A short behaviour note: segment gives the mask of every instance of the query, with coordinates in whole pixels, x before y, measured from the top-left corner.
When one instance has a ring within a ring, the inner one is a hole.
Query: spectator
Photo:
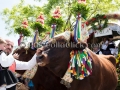
[[[114,55],[116,53],[115,50],[115,43],[113,41],[113,36],[111,34],[109,37],[109,41],[107,49],[109,49],[112,55]]]
[[[110,55],[111,53],[109,49],[108,48],[109,40],[107,38],[103,38],[102,45],[101,46],[101,50],[104,55]]]
[[[99,55],[103,53],[101,52],[99,46],[95,45],[93,48],[93,52]]]

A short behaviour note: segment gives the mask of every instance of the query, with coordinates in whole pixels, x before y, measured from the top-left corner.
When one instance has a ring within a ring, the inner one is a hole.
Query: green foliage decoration
[[[33,31],[38,30],[39,34],[43,32],[47,31],[47,28],[44,24],[44,26],[39,22],[33,22],[31,25],[31,29],[32,27]]]
[[[77,1],[75,5],[74,3],[71,9],[71,11],[74,15],[76,18],[76,15],[81,14],[81,16],[85,19],[86,19],[90,10],[90,8],[86,5],[88,4],[81,3],[77,3]]]
[[[91,24],[93,30],[101,30],[107,27],[108,24],[108,20],[107,17],[105,15],[99,15],[98,13],[95,17],[93,17],[91,20],[92,20],[90,24]],[[103,24],[103,25],[102,24]],[[102,26],[101,26],[102,25]]]
[[[27,29],[29,28],[20,27],[16,27],[15,30],[16,33],[21,34],[21,33],[25,36],[27,37],[31,35],[31,32]]]
[[[50,26],[53,24],[56,24],[56,28],[57,30],[61,30],[64,24],[64,22],[62,18],[60,17],[58,18],[50,17],[46,23]]]

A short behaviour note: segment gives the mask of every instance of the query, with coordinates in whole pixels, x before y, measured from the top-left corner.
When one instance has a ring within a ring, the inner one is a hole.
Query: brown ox
[[[88,48],[88,51],[92,58],[92,67],[93,67],[92,71],[92,75],[91,75],[88,77],[86,77],[82,80],[73,79],[73,82],[71,84],[71,88],[68,89],[70,90],[115,90],[115,89],[117,85],[117,76],[116,69],[113,62],[113,65],[107,58],[107,57],[100,56],[95,54],[90,50]],[[83,47],[79,47],[75,48],[71,47],[66,48],[56,47],[50,47],[58,44],[58,41],[60,45],[59,46],[67,43],[68,42],[65,38],[64,36],[58,36],[60,37],[56,37],[50,41],[49,41],[48,45],[45,46],[41,48],[41,52],[40,53],[37,57],[37,62],[38,62],[40,66],[45,66],[49,68],[54,74],[62,78],[67,70],[69,61],[70,61],[70,52],[73,50],[84,50],[82,49],[86,48],[86,44],[81,42],[82,43],[77,44],[77,46],[85,46]],[[72,42],[72,40],[69,41]]]
[[[35,87],[35,90],[67,90],[67,89],[64,85],[60,84],[60,81],[61,79],[53,74],[52,72],[45,67],[38,67],[38,69],[35,75],[32,79],[33,82]],[[36,51],[31,49],[25,50],[27,49],[21,48],[20,49],[16,49],[14,52],[14,53],[18,53],[20,55],[19,58],[20,61],[29,61],[35,53]],[[21,75],[26,71],[18,70],[16,71],[16,72],[21,74]],[[27,54],[26,53],[27,50]]]

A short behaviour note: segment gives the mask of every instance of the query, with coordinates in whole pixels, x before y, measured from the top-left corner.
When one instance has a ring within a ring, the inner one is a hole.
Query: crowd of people
[[[113,36],[108,36],[110,37],[104,37],[100,44],[101,45],[94,45],[93,47],[93,51],[97,54],[111,55],[112,55],[116,56],[118,53],[118,48],[115,44],[113,40]]]

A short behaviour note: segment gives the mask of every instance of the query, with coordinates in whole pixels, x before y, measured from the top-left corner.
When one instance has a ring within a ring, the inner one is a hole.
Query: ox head
[[[16,48],[18,49],[14,50],[13,54],[16,53],[20,54],[19,55],[19,56],[18,60],[21,61],[25,61],[26,62],[30,60],[35,53],[37,51],[30,49],[32,48],[27,48],[27,49],[23,47],[19,47],[21,48]],[[16,70],[16,72],[22,75],[25,71],[26,70]]]
[[[56,36],[52,39],[44,46],[40,48],[42,50],[38,53],[40,54],[36,57],[37,63],[41,66],[46,66],[52,70],[53,72],[54,73],[58,75],[58,73],[60,77],[62,77],[67,69],[68,68],[68,64],[70,60],[70,52],[73,50],[83,50],[87,45],[87,44],[82,42],[78,43],[75,43],[72,39],[73,37],[71,33],[67,31],[64,33]]]
[[[21,48],[16,48],[18,49],[14,50],[13,54],[16,53],[20,54],[19,55],[19,56],[18,60],[27,62],[28,61],[31,59],[34,54],[35,54],[36,50],[32,50],[31,48],[19,47]]]

